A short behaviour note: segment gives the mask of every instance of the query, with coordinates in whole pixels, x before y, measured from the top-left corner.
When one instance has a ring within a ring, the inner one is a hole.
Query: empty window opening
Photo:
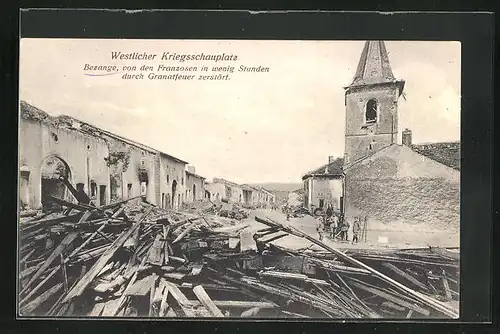
[[[377,121],[378,105],[376,100],[372,99],[368,101],[366,105],[366,111],[365,115],[366,123],[374,123]]]
[[[91,197],[96,197],[97,195],[97,186],[95,182],[91,182]]]
[[[319,207],[322,208],[324,207],[324,199],[320,199],[319,202]]]
[[[169,182],[169,175],[167,173],[166,181],[168,185]]]
[[[99,201],[101,206],[106,204],[106,185],[100,185],[99,187],[100,191],[99,196]]]
[[[58,143],[58,138],[57,134],[53,133],[51,133],[52,137],[56,143],[57,141]]]
[[[131,198],[132,196],[132,183],[128,183],[127,186],[127,198]]]

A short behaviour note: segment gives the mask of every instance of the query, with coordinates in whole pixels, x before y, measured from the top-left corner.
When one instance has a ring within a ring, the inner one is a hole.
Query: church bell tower
[[[377,150],[397,142],[398,128],[398,100],[403,91],[405,82],[401,80],[396,80],[392,72],[386,48],[383,41],[366,41],[359,62],[353,81],[345,90],[346,119],[345,130],[345,164],[351,163]]]

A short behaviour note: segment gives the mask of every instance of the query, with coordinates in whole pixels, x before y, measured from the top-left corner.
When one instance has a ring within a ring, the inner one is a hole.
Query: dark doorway
[[[66,186],[61,182],[60,178],[62,177],[70,180],[71,177],[69,168],[66,162],[59,158],[54,156],[52,156],[45,159],[42,164],[41,171],[41,192],[42,210],[45,212],[53,210],[58,210],[62,209],[60,205],[50,200],[50,197],[56,197],[62,199],[68,200],[67,196]]]
[[[165,208],[165,193],[162,193],[161,202],[161,208]]]
[[[101,206],[106,205],[106,185],[100,185],[99,187],[100,191],[99,196],[99,201]]]
[[[176,208],[176,192],[177,182],[178,181],[174,180],[172,182],[172,207],[175,208]]]
[[[193,195],[193,201],[196,201],[196,186],[197,185],[193,184],[193,191],[192,189]]]
[[[324,207],[324,199],[320,199],[319,202],[319,207],[322,208]]]

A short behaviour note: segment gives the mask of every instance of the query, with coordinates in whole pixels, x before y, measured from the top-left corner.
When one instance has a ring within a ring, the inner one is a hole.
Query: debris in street
[[[432,317],[455,318],[459,313],[446,303],[458,300],[459,275],[457,254],[445,249],[423,249],[390,251],[352,250],[344,252],[333,248],[292,227],[259,217],[254,219],[266,227],[259,230],[251,229],[248,224],[217,216],[202,209],[179,211],[161,209],[140,198],[132,199],[98,207],[92,204],[72,203],[55,199],[64,209],[64,213],[52,213],[40,218],[27,217],[20,225],[20,314],[35,316],[80,316],[213,317],[281,318],[419,318]],[[324,250],[293,250],[277,246],[271,242],[290,235],[308,240]]]

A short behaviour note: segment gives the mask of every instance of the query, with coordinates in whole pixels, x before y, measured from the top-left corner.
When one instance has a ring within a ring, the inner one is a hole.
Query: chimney
[[[402,144],[406,146],[411,146],[412,144],[412,131],[408,129],[405,129],[402,133]]]
[[[195,174],[195,167],[193,166],[187,166],[187,171],[192,174]]]
[[[334,156],[329,156],[328,161],[329,164],[333,162],[334,162],[335,158]]]

